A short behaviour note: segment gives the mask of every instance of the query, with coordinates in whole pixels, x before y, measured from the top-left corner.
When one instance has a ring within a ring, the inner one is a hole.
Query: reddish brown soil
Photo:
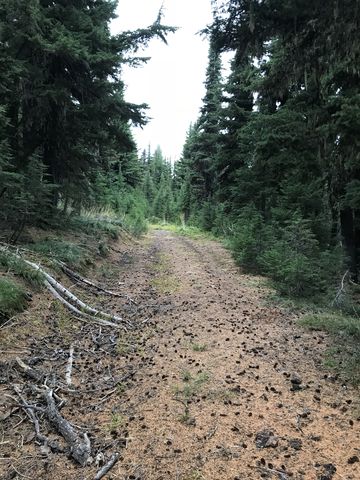
[[[13,361],[16,354],[39,370],[55,378],[59,396],[68,401],[61,413],[78,427],[90,434],[95,455],[102,451],[107,459],[114,452],[120,452],[120,460],[106,478],[126,480],[212,480],[285,479],[304,480],[360,480],[360,416],[358,391],[342,382],[320,365],[330,341],[325,334],[305,331],[297,325],[295,316],[265,301],[268,293],[260,279],[239,273],[227,251],[216,242],[179,237],[164,231],[156,231],[138,244],[117,249],[96,274],[97,278],[105,287],[124,291],[137,302],[137,307],[126,299],[90,296],[76,286],[77,293],[108,310],[116,311],[132,321],[137,329],[119,336],[106,329],[71,321],[50,297],[40,296],[34,300],[34,306],[14,324],[2,330],[3,340],[2,406],[1,478],[60,479],[92,479],[98,468],[94,464],[82,469],[64,454],[43,451],[31,440],[32,426],[18,406],[13,384],[18,383],[29,402],[41,404],[41,400],[30,388],[31,381],[18,373]],[[69,346],[75,342],[74,387],[70,392],[63,382]],[[52,438],[59,438],[39,413],[42,432]],[[267,446],[260,448],[257,435],[264,431],[272,433]],[[291,379],[300,382],[300,389],[293,392]],[[110,268],[105,279],[99,274]]]

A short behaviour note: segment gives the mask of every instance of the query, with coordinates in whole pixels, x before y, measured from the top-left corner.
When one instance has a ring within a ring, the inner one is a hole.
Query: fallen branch
[[[347,270],[344,274],[341,281],[340,287],[332,303],[333,306],[339,304],[345,288],[344,284],[346,278],[349,273],[349,270]]]
[[[81,275],[74,271],[69,268],[65,263],[61,262],[57,262],[61,267],[65,274],[69,276],[71,279],[82,283],[98,291],[110,296],[119,297],[123,297],[123,294],[121,294],[117,292],[110,291],[105,289],[99,285],[81,276]]]
[[[113,467],[117,462],[119,458],[119,454],[118,453],[114,453],[116,454],[113,454],[108,462],[99,470],[94,478],[94,480],[99,480],[103,478]]]
[[[24,373],[38,383],[42,383],[44,379],[44,375],[41,373],[32,368],[28,365],[23,362],[19,357],[16,357],[15,359],[18,365],[23,372]]]
[[[65,418],[60,415],[53,398],[53,393],[51,389],[47,389],[45,393],[45,397],[47,404],[46,413],[50,422],[65,440],[69,446],[71,455],[82,467],[91,462],[91,445],[90,440],[86,433],[84,434],[82,438],[78,435],[73,427]]]
[[[109,326],[117,329],[121,328],[126,329],[123,325],[119,325],[100,318],[96,318],[89,315],[81,311],[74,306],[60,295],[59,292],[52,287],[49,282],[45,281],[44,284],[53,295],[56,298],[65,306],[77,316],[81,319],[85,319],[93,321],[93,322],[103,326]]]
[[[121,317],[98,310],[86,304],[77,297],[59,282],[57,281],[42,268],[37,264],[29,261],[23,258],[18,254],[10,252],[11,254],[20,259],[28,265],[39,272],[45,277],[44,284],[58,300],[79,317],[84,317],[88,319],[95,320],[94,317],[103,318],[95,321],[100,324],[106,326],[110,326],[114,328],[121,328],[116,324],[112,322],[125,322],[130,328],[133,326],[128,322],[124,321]],[[6,247],[0,247],[0,250],[6,250]]]
[[[61,294],[66,297],[74,303],[78,307],[86,313],[90,314],[94,316],[98,316],[121,322],[122,318],[115,315],[112,315],[98,310],[88,305],[83,302],[65,287],[60,283],[58,282],[50,275],[38,265],[34,263],[27,260],[23,259],[23,261],[37,270],[44,275],[48,283],[56,290]]]
[[[21,401],[21,406],[28,417],[34,426],[35,432],[35,439],[46,447],[48,446],[54,451],[61,452],[62,454],[63,450],[56,442],[50,440],[40,432],[40,428],[39,421],[36,416],[35,412],[35,408],[28,403],[23,396],[18,386],[14,384],[14,390],[19,397]]]
[[[73,361],[74,347],[72,344],[70,347],[69,353],[69,357],[66,369],[66,373],[65,376],[67,385],[69,386],[72,384],[72,380],[71,378]]]

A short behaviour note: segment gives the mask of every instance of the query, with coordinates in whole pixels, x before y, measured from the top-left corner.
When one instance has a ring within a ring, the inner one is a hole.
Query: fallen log
[[[44,284],[55,297],[69,309],[79,317],[95,320],[95,316],[97,318],[96,322],[102,325],[116,328],[120,328],[120,326],[112,322],[125,322],[121,317],[98,310],[86,304],[77,297],[59,282],[56,280],[42,268],[37,264],[23,258],[19,255],[11,252],[10,253],[21,260],[25,263],[42,274],[45,277]],[[126,322],[130,328],[132,325],[128,322]],[[5,250],[7,249],[1,246],[1,250]]]
[[[66,297],[74,303],[78,307],[86,313],[90,314],[93,316],[98,316],[121,322],[122,318],[115,315],[109,314],[98,310],[88,305],[83,302],[65,287],[61,283],[57,281],[50,275],[38,265],[34,263],[27,260],[23,259],[23,261],[37,270],[44,275],[48,283],[56,290],[61,294]]]
[[[123,325],[116,324],[100,318],[91,317],[91,316],[81,311],[74,306],[60,295],[58,291],[53,288],[49,282],[45,281],[44,284],[53,295],[56,298],[65,306],[77,316],[81,319],[86,319],[103,326],[109,326],[117,329],[121,328],[126,329]]]
[[[46,414],[50,423],[53,425],[58,432],[64,439],[69,446],[71,455],[82,467],[92,462],[91,454],[91,443],[89,438],[85,432],[81,438],[70,423],[65,418],[61,416],[57,408],[53,397],[53,393],[51,389],[47,389],[45,393],[45,398],[47,403]]]

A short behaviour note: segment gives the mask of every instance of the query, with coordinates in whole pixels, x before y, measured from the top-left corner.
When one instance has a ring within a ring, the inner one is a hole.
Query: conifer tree
[[[4,118],[1,141],[6,143],[9,152],[1,156],[11,162],[13,171],[21,176],[28,175],[28,167],[35,158],[44,166],[43,186],[52,200],[44,217],[51,218],[62,200],[65,212],[70,205],[77,209],[99,199],[99,188],[110,189],[116,184],[116,179],[120,171],[126,183],[133,187],[140,183],[142,173],[135,151],[135,144],[130,132],[129,124],[142,125],[146,122],[145,105],[128,103],[124,98],[124,87],[121,77],[121,66],[126,63],[136,65],[147,60],[136,55],[138,50],[156,36],[166,41],[166,35],[176,29],[161,25],[161,13],[150,27],[113,36],[109,29],[110,21],[114,18],[117,2],[113,0],[68,0],[43,1],[37,0],[2,0],[0,4],[0,62],[7,69],[0,69],[0,103]],[[7,190],[6,179],[1,176],[0,192]],[[46,180],[53,188],[45,188]],[[103,200],[111,197],[105,192]]]

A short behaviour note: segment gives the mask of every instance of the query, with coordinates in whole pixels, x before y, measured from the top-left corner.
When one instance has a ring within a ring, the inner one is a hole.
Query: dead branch
[[[73,361],[74,347],[72,344],[70,347],[69,353],[69,357],[66,369],[66,373],[65,376],[67,385],[69,386],[72,384],[72,380],[71,378]]]
[[[70,269],[65,263],[61,262],[57,262],[61,267],[64,273],[69,276],[72,280],[80,282],[92,288],[107,295],[113,296],[116,297],[122,297],[123,295],[117,292],[110,291],[105,289],[99,285],[83,277],[78,273]]]
[[[19,258],[34,269],[40,272],[45,278],[44,284],[58,300],[79,317],[86,317],[84,318],[95,320],[94,317],[105,319],[110,321],[96,320],[99,324],[116,328],[120,328],[119,325],[112,323],[112,321],[119,322],[124,322],[124,321],[121,317],[98,310],[88,305],[83,302],[59,282],[57,281],[42,268],[37,264],[29,261],[23,258],[18,254],[11,252],[15,257]],[[1,247],[1,250],[6,250],[6,247]],[[130,327],[129,322],[126,322]]]
[[[333,307],[335,305],[339,305],[341,302],[341,298],[345,289],[345,284],[344,286],[345,280],[346,278],[349,273],[349,270],[347,270],[344,274],[341,281],[340,286],[332,303]]]
[[[44,379],[44,375],[32,368],[28,365],[23,362],[19,357],[15,358],[17,364],[23,372],[24,373],[38,383],[42,383]]]
[[[23,261],[37,270],[44,275],[49,284],[63,296],[64,296],[70,300],[79,308],[83,311],[94,316],[98,316],[106,318],[110,320],[121,322],[122,318],[115,315],[112,315],[98,310],[88,305],[83,302],[65,287],[61,283],[57,281],[43,269],[38,265],[34,263],[27,260],[23,259]]]
[[[25,399],[17,385],[13,386],[15,392],[21,400],[21,405],[25,413],[33,424],[35,431],[35,437],[37,441],[46,446],[48,446],[54,451],[63,452],[63,449],[55,442],[50,440],[40,432],[40,428],[39,421],[35,413],[35,408],[29,404]]]
[[[45,397],[47,404],[46,413],[50,422],[65,440],[69,446],[71,455],[82,467],[91,462],[91,445],[90,440],[86,433],[84,434],[82,438],[78,435],[73,427],[65,418],[61,416],[57,408],[53,397],[53,393],[51,389],[47,389],[45,393]]]
[[[99,480],[105,476],[117,462],[119,458],[119,454],[118,453],[114,453],[116,454],[113,454],[108,462],[99,470],[94,478],[94,480]]]
[[[56,298],[65,306],[77,316],[81,319],[85,319],[90,320],[100,325],[106,326],[110,326],[110,327],[119,329],[120,328],[127,329],[123,326],[99,318],[95,318],[81,311],[74,306],[60,295],[60,293],[51,286],[49,282],[45,281],[44,284],[53,295]]]
[[[103,294],[120,298],[125,298],[131,303],[137,306],[137,302],[127,295],[127,294],[115,292],[105,289],[99,285],[83,277],[78,273],[70,269],[65,263],[61,262],[57,262],[61,267],[64,273],[71,279],[77,282],[79,282]]]

